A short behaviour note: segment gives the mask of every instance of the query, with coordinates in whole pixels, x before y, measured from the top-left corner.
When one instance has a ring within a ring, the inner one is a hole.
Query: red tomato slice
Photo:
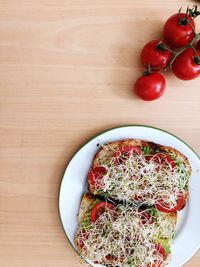
[[[97,203],[92,207],[91,211],[90,218],[92,222],[95,222],[102,213],[107,209],[114,210],[115,208],[115,206],[113,204],[105,202],[99,202]]]
[[[157,210],[162,211],[168,213],[174,213],[182,209],[185,203],[185,202],[184,198],[182,194],[181,193],[178,197],[176,206],[171,209],[169,207],[169,203],[167,203],[163,200],[159,200],[157,204],[155,204],[156,209],[159,209]]]
[[[105,259],[109,261],[114,261],[112,260],[116,261],[117,259],[117,257],[110,254],[109,254],[105,256]]]
[[[140,219],[141,217],[141,223],[144,224],[148,224],[146,223],[151,224],[153,223],[153,219],[151,215],[147,212],[141,212]]]
[[[165,154],[158,153],[152,156],[146,156],[147,161],[148,160],[152,160],[151,159],[156,162],[156,163],[161,164],[165,161],[170,164],[173,170],[175,170],[173,169],[177,166],[176,165],[174,161],[170,156]]]
[[[88,181],[90,185],[94,186],[96,180],[101,180],[103,176],[104,175],[105,175],[107,171],[105,170],[107,169],[101,166],[97,166],[95,167],[90,169],[89,173],[88,174]]]
[[[161,261],[159,261],[159,262],[151,264],[150,264],[146,267],[161,267],[163,262]]]
[[[116,158],[116,162],[117,164],[121,163],[123,159],[128,159],[132,152],[133,153],[137,155],[141,155],[142,153],[142,151],[140,147],[136,146],[128,145],[126,145],[124,146],[123,147],[116,151],[114,157]]]
[[[159,243],[155,245],[155,248],[156,250],[162,257],[164,260],[167,256],[167,255],[164,248],[163,248],[161,244],[160,245]]]
[[[160,262],[156,262],[152,264],[150,264],[146,267],[161,267],[163,262],[164,261],[158,261]]]
[[[88,233],[82,233],[80,238],[78,242],[81,249],[86,249],[84,242],[84,239],[85,241],[88,237]]]
[[[105,256],[105,259],[108,264],[107,260],[108,261],[111,261],[113,264],[113,261],[117,261],[117,257],[110,254],[109,254]],[[97,261],[93,262],[96,264],[101,264]]]
[[[161,267],[162,265],[164,259],[165,260],[167,256],[167,255],[164,249],[161,244],[157,243],[159,244],[155,244],[156,254],[158,253],[163,259],[163,260],[155,261],[154,263],[146,265],[148,266],[146,267]]]

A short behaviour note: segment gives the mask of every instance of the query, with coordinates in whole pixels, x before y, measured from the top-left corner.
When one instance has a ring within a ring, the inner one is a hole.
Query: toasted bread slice
[[[123,147],[123,146],[128,145],[142,147],[150,147],[152,151],[152,152],[156,153],[157,149],[158,150],[162,152],[171,153],[178,157],[180,160],[184,162],[188,169],[191,176],[191,167],[189,162],[186,156],[184,155],[179,151],[174,148],[167,146],[165,146],[152,142],[136,139],[125,139],[127,140],[122,140],[111,142],[102,146],[96,154],[93,160],[92,165],[93,167],[101,165],[105,163],[110,157],[114,156],[115,152]]]
[[[165,154],[169,156],[173,159],[175,159],[176,164],[180,163],[184,166],[184,170],[187,175],[187,180],[185,183],[185,188],[181,192],[183,200],[182,208],[184,207],[188,196],[188,186],[189,178],[191,175],[191,167],[189,161],[186,156],[179,151],[174,148],[157,144],[149,141],[134,139],[128,139],[126,140],[121,140],[109,143],[102,146],[99,150],[94,157],[92,164],[92,168],[99,166],[103,166],[109,169],[109,164],[110,160],[115,156],[116,152],[120,150],[126,146],[133,146],[143,148],[148,148],[150,155],[161,154]],[[100,188],[103,189],[99,192],[89,181],[88,189],[89,187],[89,191],[95,195],[105,195],[115,199],[123,200],[122,197],[117,196],[116,192],[113,195],[111,190],[107,190],[104,188]],[[133,196],[128,196],[129,200],[134,202],[137,199]],[[147,204],[152,204],[147,202]],[[117,184],[117,179],[116,182]]]
[[[110,251],[112,251],[113,255],[118,255],[118,249],[122,246],[120,237],[117,236],[115,230],[116,226],[126,230],[126,226],[131,229],[135,227],[135,223],[134,219],[141,219],[141,217],[130,218],[124,221],[124,216],[132,210],[134,215],[134,208],[130,206],[124,206],[116,207],[118,216],[119,213],[119,218],[115,219],[112,223],[106,224],[109,217],[105,218],[102,216],[101,225],[99,221],[93,222],[89,221],[90,225],[85,228],[83,221],[88,219],[88,214],[90,214],[92,207],[101,200],[87,193],[83,197],[82,199],[78,216],[78,228],[74,240],[74,242],[79,253],[83,256],[91,260],[100,264],[112,266],[121,266],[124,264],[128,264],[125,266],[131,266],[131,262],[139,259],[133,259],[134,250],[140,249],[142,252],[145,248],[145,243],[138,243],[138,248],[137,247],[137,242],[134,243],[132,239],[128,240],[127,249],[125,245],[124,248],[129,250],[131,258],[129,260],[121,254],[120,258],[110,255]],[[162,266],[166,266],[170,258],[171,253],[170,248],[175,231],[177,216],[176,212],[169,214],[150,209],[144,210],[144,215],[146,212],[156,212],[156,215],[152,215],[156,223],[151,223],[146,226],[142,223],[138,230],[142,232],[142,227],[145,227],[145,231],[148,231],[148,227],[150,227],[151,231],[155,231],[155,237],[153,241],[146,240],[149,245],[154,246],[154,242],[157,244],[161,244],[162,247],[169,250]],[[86,248],[83,246],[84,240],[79,238],[84,236],[90,241],[85,241],[87,244]],[[127,230],[121,233],[121,237],[125,233],[129,236],[130,232]],[[137,230],[135,238],[138,238],[138,234],[143,237],[143,233],[138,232]],[[104,246],[109,249],[108,253],[105,253],[105,248],[102,247]],[[114,233],[115,237],[111,238],[107,237]],[[124,207],[124,215],[120,215]],[[135,216],[139,214],[137,209]],[[100,232],[102,236],[98,236]],[[143,255],[144,259],[147,256]],[[168,229],[165,228],[167,224]],[[140,245],[144,246],[142,249]],[[130,249],[131,245],[133,249]],[[153,236],[151,233],[150,231],[150,235]],[[133,224],[131,224],[133,220]]]

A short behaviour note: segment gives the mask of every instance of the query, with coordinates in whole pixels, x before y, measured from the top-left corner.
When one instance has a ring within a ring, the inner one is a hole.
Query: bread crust
[[[82,198],[79,210],[78,217],[78,228],[75,235],[74,239],[74,243],[78,251],[82,256],[86,256],[86,251],[82,249],[81,248],[78,242],[78,236],[80,228],[80,225],[86,213],[91,209],[92,205],[96,199],[96,197],[89,193],[85,193]]]
[[[81,222],[84,217],[85,213],[89,210],[90,210],[90,208],[96,199],[92,194],[88,193],[87,193],[83,195],[81,202],[79,211],[78,216],[78,224],[81,223]]]

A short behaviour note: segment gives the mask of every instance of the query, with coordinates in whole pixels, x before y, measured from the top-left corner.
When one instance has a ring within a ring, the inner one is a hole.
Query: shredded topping
[[[142,202],[149,205],[153,205],[162,202],[167,203],[167,207],[170,209],[174,208],[177,204],[177,200],[179,195],[187,191],[189,178],[189,170],[185,163],[176,157],[176,155],[168,155],[174,160],[172,165],[169,160],[167,160],[166,153],[158,153],[153,155],[149,154],[143,154],[135,153],[133,149],[129,154],[124,157],[123,154],[116,160],[115,156],[111,157],[101,165],[106,169],[106,174],[100,179],[95,179],[94,190],[95,194],[105,193],[109,196],[120,200],[135,201]]]
[[[138,208],[134,208],[129,205],[118,205],[116,208],[117,212],[117,216],[113,216],[113,213],[108,209],[105,210],[94,223],[90,223],[86,226],[80,225],[78,234],[77,235],[78,243],[82,244],[82,248],[86,253],[88,258],[97,263],[105,264],[106,266],[119,267],[125,266],[148,267],[154,266],[153,264],[164,261],[163,256],[156,250],[156,245],[164,243],[170,246],[169,242],[172,240],[175,229],[175,223],[169,217],[162,213],[158,212],[154,209],[147,209],[142,211]],[[145,213],[147,212],[151,214],[150,218],[146,217],[146,222],[144,222]]]

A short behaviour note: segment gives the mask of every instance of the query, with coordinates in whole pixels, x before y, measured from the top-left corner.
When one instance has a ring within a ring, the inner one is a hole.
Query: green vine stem
[[[173,56],[172,57],[171,61],[169,63],[163,70],[166,71],[169,67],[170,69],[173,63],[177,57],[179,55],[186,50],[186,49],[191,48],[193,49],[196,57],[199,62],[200,62],[200,57],[197,51],[193,45],[199,38],[200,40],[200,33],[196,33],[194,30],[195,35],[193,39],[190,42],[190,43],[179,50],[177,50],[175,51],[170,48],[166,45],[162,43],[163,48],[171,52]],[[191,23],[190,26],[192,26]]]

